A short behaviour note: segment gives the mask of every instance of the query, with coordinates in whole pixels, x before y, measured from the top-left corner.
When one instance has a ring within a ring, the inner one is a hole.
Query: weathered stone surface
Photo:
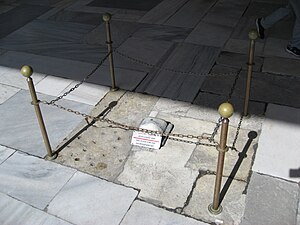
[[[237,53],[244,54],[248,54],[249,50],[249,45],[250,41],[248,40],[243,40],[230,38],[225,45],[223,50],[225,51]],[[264,44],[260,42],[257,42],[255,46],[255,55],[260,56],[264,55],[263,54]]]
[[[95,126],[91,126],[72,142],[61,152],[56,160],[62,164],[74,167],[94,175],[102,177],[109,180],[114,180],[119,175],[122,170],[131,148],[131,139],[132,131],[127,131],[105,123],[97,122]],[[123,90],[116,92],[110,92],[95,108],[92,113],[94,116],[98,116],[112,101],[118,101],[117,105],[108,113],[107,118],[126,124],[138,127],[142,120],[149,115],[150,111],[157,100],[155,97],[138,94],[128,93],[124,94]],[[82,129],[87,124],[81,124],[76,130]]]
[[[77,172],[60,191],[51,202],[47,208],[49,213],[57,216],[74,224],[99,224],[99,220],[103,224],[118,225],[130,207],[135,198],[138,193],[136,190],[111,183],[80,172]]]
[[[1,145],[0,146],[0,164],[3,162],[10,156],[15,152],[15,150],[5,147]]]
[[[199,221],[194,220],[191,218],[185,217],[181,215],[170,212],[167,211],[160,208],[155,207],[149,204],[139,201],[135,201],[128,212],[123,220],[120,225],[146,224],[149,225],[170,225],[168,224],[177,225],[204,225],[207,223],[203,223]]]
[[[0,85],[0,104],[4,103],[7,100],[14,95],[19,91],[20,91],[20,89],[5,85],[1,84]]]
[[[223,208],[223,212],[221,214],[217,215],[210,214],[208,210],[208,206],[212,203],[213,199],[213,193],[215,180],[215,176],[207,175],[200,178],[197,182],[196,186],[193,190],[192,197],[184,209],[184,213],[195,218],[200,219],[204,221],[210,222],[216,222],[220,221],[227,225],[232,225],[239,224],[243,215],[244,211],[245,203],[245,196],[243,193],[247,183],[233,180],[228,189],[221,204]],[[227,179],[223,177],[222,184],[226,183]]]
[[[300,165],[299,164],[300,153],[298,150],[300,143],[299,137],[300,135],[300,130],[299,126],[300,122],[300,109],[270,104],[269,103],[266,114],[266,118],[263,124],[262,131],[256,156],[253,168],[254,171],[290,180],[300,181],[300,177],[290,177],[290,169],[298,169]]]
[[[278,74],[299,76],[300,72],[300,60],[298,59],[291,59],[275,57],[266,57],[264,61],[264,64],[262,70],[264,72]]]
[[[228,176],[237,179],[242,180],[246,182],[249,175],[250,171],[253,161],[253,156],[256,151],[257,147],[258,138],[254,136],[259,135],[252,131],[249,135],[249,130],[244,130],[240,129],[238,137],[235,147],[240,153],[230,150],[225,154],[225,159],[223,173],[224,176]],[[199,169],[204,171],[208,170],[212,171],[216,171],[217,167],[218,153],[216,147],[212,147],[199,145],[194,151],[186,165],[186,167],[196,170]],[[232,127],[229,127],[227,143],[228,146],[232,146],[234,139],[236,135],[236,128]],[[215,139],[219,144],[220,138],[218,134]],[[211,143],[208,141],[201,141],[204,143]]]
[[[292,55],[292,54],[287,53],[285,49],[289,41],[270,37],[270,38],[267,39],[264,49],[263,55],[269,57],[277,57],[286,58],[297,59],[297,57]]]
[[[253,173],[250,182],[249,186],[247,190],[247,194],[245,212],[241,225],[246,225],[260,224],[271,225],[278,224],[285,225],[290,225],[295,224],[296,220],[297,208],[299,191],[299,187],[296,183],[292,183],[279,179],[255,173]]]
[[[185,201],[191,190],[194,181],[198,174],[198,169],[193,170],[184,167],[196,145],[171,140],[167,140],[166,145],[159,150],[153,151],[143,151],[139,147],[134,147],[133,151],[125,165],[124,170],[118,178],[121,183],[141,189],[140,197],[156,204],[165,206],[170,208],[183,207]],[[201,135],[206,129],[213,129],[213,123],[209,123],[188,118],[182,118],[172,115],[161,113],[156,116],[157,118],[161,118],[174,124],[174,128],[173,133],[177,133]]]

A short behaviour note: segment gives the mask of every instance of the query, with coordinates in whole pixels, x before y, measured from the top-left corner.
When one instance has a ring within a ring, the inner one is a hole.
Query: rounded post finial
[[[228,118],[232,116],[234,111],[234,109],[232,105],[233,104],[228,103],[230,102],[226,102],[224,103],[223,103],[219,106],[218,111],[219,113],[222,117],[227,119]]]
[[[29,65],[25,65],[23,66],[22,66],[21,70],[21,74],[26,77],[28,78],[33,74],[33,70],[32,67],[28,66]]]
[[[102,16],[103,21],[108,22],[111,20],[112,15],[110,13],[107,13],[103,14],[103,18]]]
[[[254,40],[256,40],[258,38],[258,34],[256,30],[250,30],[248,34],[249,39]]]

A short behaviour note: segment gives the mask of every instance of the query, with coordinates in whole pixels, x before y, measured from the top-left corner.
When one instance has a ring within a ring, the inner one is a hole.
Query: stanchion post
[[[258,34],[256,30],[251,30],[248,35],[248,36],[250,40],[249,52],[248,65],[247,78],[246,85],[246,89],[245,98],[243,115],[246,116],[248,115],[249,101],[250,97],[251,81],[252,74],[254,62],[255,43],[256,38],[257,40]]]
[[[102,18],[106,25],[106,42],[108,49],[109,59],[109,63],[112,86],[111,89],[112,91],[116,91],[118,89],[116,86],[115,78],[114,65],[113,60],[112,43],[113,43],[111,39],[111,31],[110,26],[111,14],[107,13],[105,13]]]
[[[208,206],[208,208],[209,212],[216,215],[221,213],[223,209],[221,205],[220,204],[220,194],[221,186],[223,171],[224,164],[225,154],[228,150],[228,148],[226,144],[227,142],[227,136],[228,132],[229,120],[228,118],[232,116],[234,110],[232,105],[229,103],[223,103],[219,106],[218,110],[223,120],[222,121],[221,129],[220,142],[219,146],[217,148],[219,153],[218,154],[217,170],[216,175],[214,193],[213,199],[213,203]]]
[[[53,154],[49,140],[46,129],[43,119],[39,104],[39,100],[37,98],[36,92],[34,86],[31,76],[33,72],[32,68],[29,66],[26,65],[21,68],[21,74],[27,78],[26,80],[27,80],[28,85],[32,100],[32,105],[34,106],[36,114],[40,128],[44,143],[47,151],[47,155],[46,158],[50,160],[55,159],[57,156],[57,154]]]

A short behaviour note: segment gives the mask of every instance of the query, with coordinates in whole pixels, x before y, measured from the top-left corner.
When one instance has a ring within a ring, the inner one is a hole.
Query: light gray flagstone
[[[15,152],[15,150],[5,147],[1,145],[0,146],[0,164],[2,163],[10,156]]]

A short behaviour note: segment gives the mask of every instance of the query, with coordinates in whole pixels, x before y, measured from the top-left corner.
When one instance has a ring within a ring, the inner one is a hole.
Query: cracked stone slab
[[[122,172],[124,164],[129,154],[131,147],[131,141],[132,131],[120,129],[106,123],[96,122],[94,126],[88,127],[78,138],[73,141],[64,149],[60,153],[56,161],[61,163],[81,170],[86,172],[109,180],[114,180]],[[138,127],[141,121],[148,116],[153,106],[156,102],[158,98],[141,94],[127,93],[125,95],[123,91],[119,91],[115,92],[111,92],[102,99],[95,108],[92,113],[95,116],[99,115],[112,101],[118,101],[117,105],[112,110],[106,117],[115,121]],[[86,126],[86,124],[82,124],[75,129],[78,131]]]
[[[151,205],[141,201],[135,201],[128,212],[125,217],[122,221],[120,225],[146,224],[149,225],[170,225],[168,224],[177,225],[205,225],[206,223],[194,220],[194,219],[186,217],[182,215],[171,212],[169,212],[165,210]]]
[[[298,59],[291,59],[275,57],[267,57],[264,59],[264,63],[262,68],[262,72],[287,75],[299,76],[300,72],[300,60]]]
[[[190,192],[194,182],[198,174],[198,169],[194,170],[184,167],[196,146],[195,145],[171,140],[167,140],[166,144],[161,149],[154,151],[147,151],[135,146],[132,150],[132,153],[129,157],[126,163],[123,171],[118,178],[118,181],[126,185],[141,189],[139,197],[155,204],[171,208],[183,207],[184,204]],[[174,130],[172,132],[177,133],[201,135],[206,130],[212,130],[214,125],[213,123],[209,123],[189,118],[184,118],[172,115],[161,113],[155,117],[171,122],[174,126]],[[189,123],[189,127],[185,125]]]
[[[76,173],[74,169],[69,168],[41,159],[32,156],[19,153],[16,153],[0,165],[0,177],[2,182],[0,184],[0,191],[37,208],[43,210],[71,177]]]
[[[213,215],[209,213],[208,208],[209,204],[211,204],[213,200],[213,195],[215,179],[215,176],[210,175],[206,175],[197,180],[196,186],[193,190],[192,196],[188,204],[184,209],[183,212],[188,215],[194,217],[192,218],[200,219],[206,222],[216,222],[220,221],[226,224],[230,225],[239,224],[243,215],[245,207],[245,194],[243,194],[247,183],[239,181],[232,180],[228,189],[221,204],[223,208],[222,214],[217,215]],[[222,186],[227,182],[227,178],[222,178]]]
[[[5,147],[1,145],[0,146],[0,164],[2,163],[15,152],[15,150]]]
[[[298,182],[300,178],[290,176],[290,169],[298,169],[300,165],[299,164],[300,152],[298,151],[300,131],[299,125],[300,123],[300,108],[295,108],[269,104],[266,113],[266,118],[263,124],[259,145],[253,167],[253,170],[262,173],[281,178]]]
[[[46,155],[45,145],[44,144],[36,116],[34,111],[34,107],[30,104],[31,100],[29,92],[22,90],[8,100],[0,106],[0,114],[2,115],[2,119],[0,122],[0,130],[1,134],[0,139],[0,143],[6,146],[31,154],[42,157]],[[74,114],[57,109],[57,108],[44,105],[41,105],[41,109],[51,145],[53,149],[79,124],[82,118]],[[81,111],[87,113],[91,110],[92,106],[67,100],[63,100],[59,103],[65,107]],[[48,100],[48,101],[54,97],[40,94],[37,96],[42,100]],[[22,112],[22,116],[20,116],[20,112]]]
[[[71,225],[71,224],[52,215],[46,213],[33,207],[8,196],[4,194],[0,193],[0,223],[3,224],[11,224],[18,225],[29,224],[52,225],[54,224],[59,225]]]
[[[239,153],[230,149],[225,155],[225,159],[223,172],[223,176],[229,177],[240,180],[247,181],[253,162],[255,153],[257,149],[258,141],[258,133],[252,131],[250,134],[250,131],[241,129],[239,132],[238,138],[235,146]],[[194,170],[199,170],[207,171],[205,170],[216,171],[217,169],[218,152],[216,147],[206,146],[199,145],[194,151],[186,165],[186,167],[190,168]],[[231,147],[236,135],[236,128],[230,126],[228,132],[227,145]],[[214,138],[219,144],[220,138],[219,134]],[[203,141],[201,142],[209,144],[209,141]]]
[[[77,172],[60,191],[51,202],[48,207],[48,212],[72,223],[77,224],[97,224],[101,220],[101,224],[118,225],[127,212],[138,193],[136,190],[105,181],[89,175],[79,172]]]
[[[299,188],[297,184],[293,183],[267,176],[258,174],[259,173],[253,173],[247,190],[247,194],[245,212],[241,225],[263,224],[268,225],[278,224],[287,225],[291,225],[296,223],[297,210],[298,204]]]

